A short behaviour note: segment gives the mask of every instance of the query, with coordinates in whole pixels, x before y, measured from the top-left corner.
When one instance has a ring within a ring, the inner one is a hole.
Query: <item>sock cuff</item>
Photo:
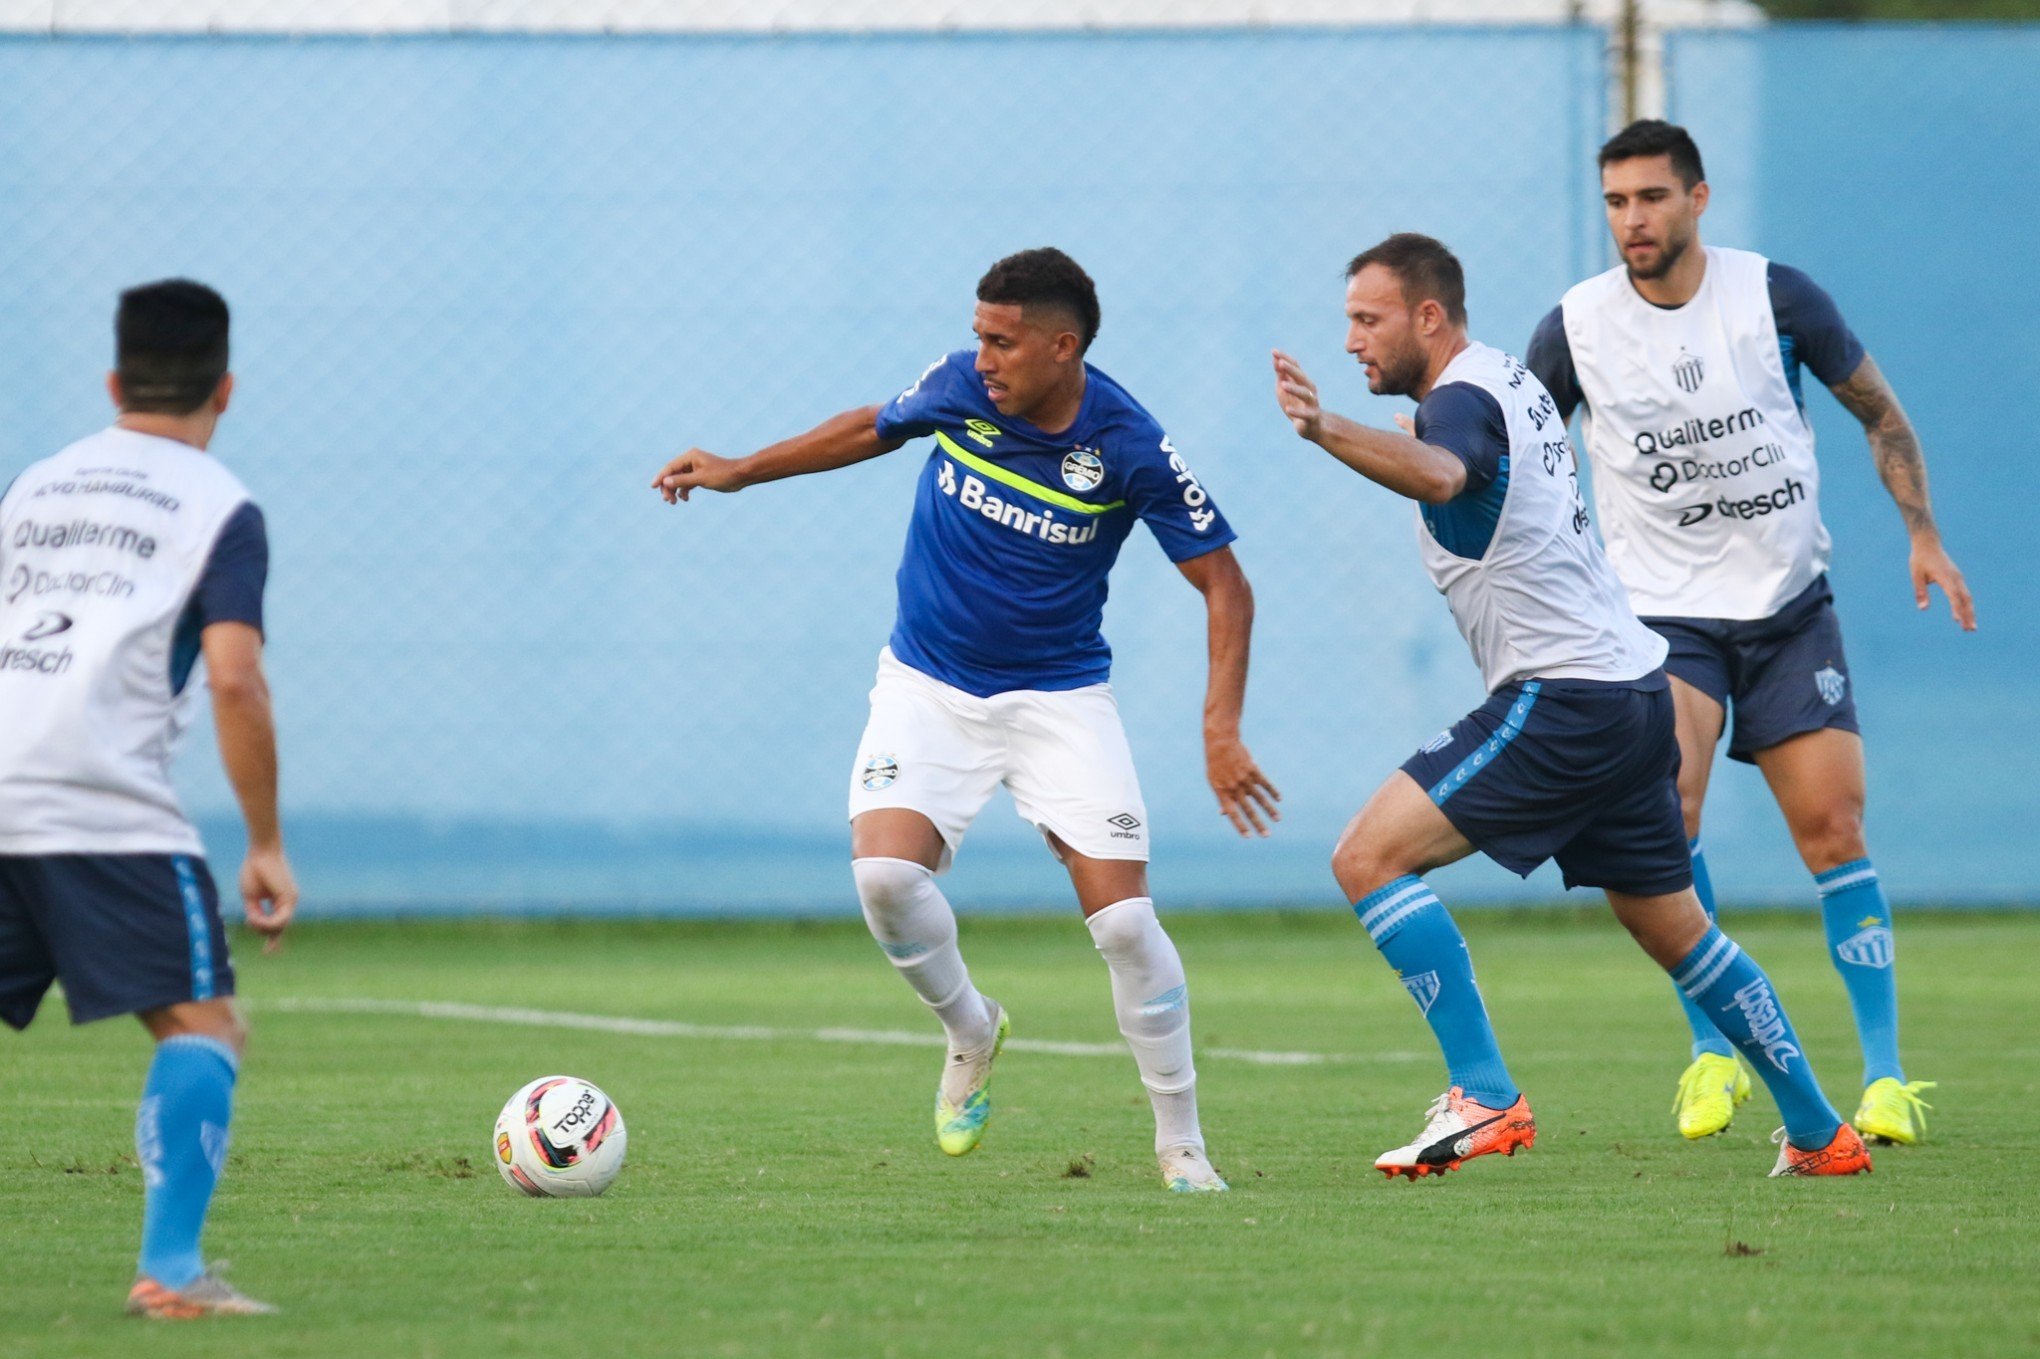
[[[1819,894],[1824,898],[1837,893],[1878,881],[1878,876],[1869,858],[1861,858],[1814,875]]]
[[[853,858],[851,862],[853,873],[862,865],[883,866],[889,871],[893,869],[911,869],[932,879],[935,871],[914,861],[884,856],[860,856]]]
[[[1672,979],[1685,995],[1694,1000],[1699,1000],[1741,954],[1739,947],[1715,926],[1671,972]]]
[[[216,1038],[206,1035],[190,1033],[180,1033],[161,1040],[157,1044],[157,1052],[189,1051],[210,1053],[225,1063],[230,1074],[238,1074],[239,1057],[230,1045]]]
[[[1118,924],[1127,917],[1142,914],[1138,909],[1122,909],[1145,907],[1148,917],[1158,919],[1151,895],[1123,899],[1108,905],[1087,917],[1085,923],[1095,936],[1101,928],[1109,929]],[[1119,912],[1119,916],[1110,921],[1105,918]]]
[[[1377,945],[1383,943],[1412,918],[1431,908],[1442,908],[1442,904],[1426,883],[1414,875],[1403,875],[1355,902],[1354,911]]]
[[[1703,852],[1703,847],[1701,839],[1697,836],[1689,840],[1689,856],[1695,858],[1700,857]]]

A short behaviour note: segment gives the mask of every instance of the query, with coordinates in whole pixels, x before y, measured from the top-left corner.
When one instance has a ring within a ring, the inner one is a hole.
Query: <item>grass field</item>
[[[1504,1045],[1540,1120],[1536,1151],[1418,1184],[1386,1183],[1368,1163],[1415,1130],[1442,1077],[1420,1017],[1350,917],[1184,916],[1172,922],[1192,979],[1207,1134],[1235,1193],[1191,1200],[1163,1193],[1150,1156],[1151,1124],[1127,1055],[1013,1050],[1000,1062],[993,1127],[978,1154],[953,1162],[934,1150],[929,1115],[938,1051],[904,1044],[607,1032],[466,1018],[306,1009],[341,1000],[447,1001],[726,1026],[930,1031],[932,1023],[856,924],[313,925],[274,958],[239,952],[255,1029],[229,1167],[207,1242],[245,1288],[287,1309],[276,1318],[153,1328],[121,1318],[141,1203],[129,1132],[147,1045],[125,1021],[68,1031],[55,1011],[6,1048],[6,1185],[0,1208],[10,1267],[0,1294],[0,1353],[41,1356],[895,1355],[1202,1356],[1502,1353],[1566,1355],[2001,1355],[2039,1350],[2033,958],[2040,916],[1915,916],[1899,935],[1910,1075],[1939,1079],[1931,1146],[1879,1151],[1876,1174],[1850,1181],[1770,1182],[1772,1111],[1762,1090],[1724,1138],[1684,1145],[1666,1113],[1685,1042],[1668,984],[1603,916],[1471,916],[1466,927]],[[630,1163],[611,1193],[596,1201],[526,1201],[499,1182],[488,1157],[499,1103],[525,1079],[559,1069],[590,1077],[616,1096],[630,1127]],[[965,946],[979,980],[1013,1012],[1016,1039],[1116,1044],[1103,966],[1075,918],[965,922]],[[1772,972],[1837,1103],[1851,1109],[1858,1068],[1844,1001],[1810,918],[1731,917],[1730,929]],[[1320,1064],[1258,1064],[1224,1050],[1326,1053]]]

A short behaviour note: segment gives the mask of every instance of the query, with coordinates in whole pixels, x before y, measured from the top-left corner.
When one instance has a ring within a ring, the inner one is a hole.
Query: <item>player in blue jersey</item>
[[[1682,127],[1645,119],[1617,134],[1599,152],[1605,214],[1624,263],[1573,287],[1535,330],[1526,360],[1554,397],[1562,422],[1581,410],[1601,532],[1612,564],[1645,622],[1666,640],[1683,762],[1679,786],[1703,905],[1714,910],[1699,829],[1717,743],[1729,734],[1729,756],[1760,768],[1815,883],[1831,959],[1848,992],[1863,1054],[1863,1094],[1853,1122],[1868,1137],[1909,1144],[1924,1138],[1927,1081],[1909,1080],[1900,1059],[1892,913],[1865,841],[1866,770],[1850,673],[1828,577],[1830,539],[1819,510],[1820,467],[1804,405],[1802,373],[1812,374],[1862,423],[1880,474],[1910,532],[1910,575],[1918,608],[1938,584],[1960,627],[1975,630],[1975,607],[1961,572],[1945,549],[1931,509],[1921,444],[1890,385],[1827,293],[1803,272],[1751,252],[1703,245],[1699,226],[1710,196],[1698,149]],[[1675,1093],[1676,1126],[1690,1139],[1724,1131],[1751,1084],[1711,1018],[1687,1003],[1693,1054]]]
[[[1478,851],[1521,875],[1553,858],[1570,886],[1601,887],[1622,925],[1760,1070],[1784,1117],[1774,1176],[1847,1175],[1871,1168],[1861,1140],[1826,1100],[1767,976],[1700,909],[1680,819],[1672,698],[1663,668],[1667,644],[1638,620],[1591,529],[1577,486],[1573,454],[1551,396],[1516,358],[1468,339],[1462,266],[1438,240],[1403,232],[1358,255],[1347,267],[1348,349],[1365,367],[1371,392],[1419,401],[1409,434],[1369,428],[1323,410],[1316,386],[1289,355],[1275,354],[1276,399],[1298,433],[1362,476],[1415,502],[1415,536],[1422,560],[1479,665],[1491,697],[1394,771],[1347,828],[1333,856],[1334,875],[1372,938],[1434,1029],[1451,1080],[1416,1139],[1377,1158],[1376,1168],[1413,1179],[1454,1169],[1471,1156],[1512,1152],[1535,1141],[1535,1121],[1498,1048],[1461,935],[1422,874]]]
[[[949,1047],[935,1105],[938,1145],[953,1156],[976,1148],[990,1116],[989,1073],[1009,1028],[1005,1009],[975,988],[958,949],[955,915],[936,883],[994,789],[1003,785],[1064,864],[1108,973],[1117,1017],[1153,1106],[1162,1179],[1172,1191],[1211,1192],[1227,1188],[1207,1157],[1197,1111],[1184,969],[1148,895],[1148,818],[1109,681],[1110,651],[1100,631],[1109,570],[1138,519],[1207,602],[1210,666],[1204,725],[1208,777],[1222,810],[1242,834],[1266,834],[1279,797],[1240,739],[1252,612],[1251,590],[1229,546],[1236,536],[1161,427],[1120,385],[1084,360],[1101,316],[1091,278],[1062,251],[1037,248],[998,261],[978,284],[974,348],[944,356],[889,403],[847,411],[806,433],[734,460],[693,448],[670,462],[652,483],[670,503],[699,488],[723,492],[876,458],[917,437],[933,436],[898,573],[898,611],[850,778],[853,870],[862,910],[877,943],[944,1025]]]

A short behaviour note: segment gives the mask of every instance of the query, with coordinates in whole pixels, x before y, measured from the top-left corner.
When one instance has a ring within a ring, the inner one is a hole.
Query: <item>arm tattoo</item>
[[[1927,473],[1918,437],[1894,393],[1872,357],[1867,354],[1850,377],[1830,389],[1841,404],[1863,424],[1880,478],[1901,512],[1909,533],[1935,532],[1929,499]]]

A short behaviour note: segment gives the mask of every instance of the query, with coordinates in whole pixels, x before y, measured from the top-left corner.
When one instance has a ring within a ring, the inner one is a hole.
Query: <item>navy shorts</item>
[[[1641,621],[1667,639],[1671,647],[1665,670],[1703,692],[1734,714],[1728,754],[1735,759],[1753,763],[1754,755],[1802,733],[1830,728],[1859,733],[1858,717],[1831,589],[1824,574],[1771,618],[1749,621],[1649,616]]]
[[[232,996],[235,981],[214,883],[203,858],[167,854],[0,855],[0,1020],[17,1029],[26,1028],[53,980],[61,980],[74,1024],[183,1002]]]
[[[1628,682],[1541,679],[1503,685],[1488,701],[1411,757],[1402,767],[1474,846],[1511,871],[1525,876],[1549,858],[1557,860],[1567,886],[1596,887],[1644,897],[1678,892],[1694,882],[1676,782],[1679,760],[1669,683],[1661,670]]]

